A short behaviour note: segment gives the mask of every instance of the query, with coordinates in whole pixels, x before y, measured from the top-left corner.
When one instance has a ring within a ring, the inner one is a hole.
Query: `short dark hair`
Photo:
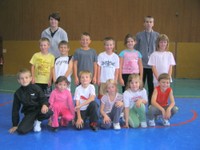
[[[59,48],[61,45],[67,45],[68,48],[69,46],[69,45],[67,41],[63,40],[61,41],[60,42],[58,45]]]
[[[65,76],[59,76],[56,81],[55,84],[57,84],[64,81],[68,84],[66,85],[69,85],[69,82]]]
[[[81,37],[84,36],[89,36],[91,39],[91,35],[87,32],[83,32],[81,35]]]
[[[132,38],[135,42],[136,41],[136,37],[131,34],[127,34],[125,37],[124,42],[125,47],[126,46],[128,38]]]
[[[51,17],[57,20],[58,21],[60,21],[60,16],[58,12],[54,12],[50,14],[48,18],[49,21]]]
[[[158,80],[159,81],[163,79],[168,80],[170,80],[170,75],[166,73],[163,73],[159,75]]]

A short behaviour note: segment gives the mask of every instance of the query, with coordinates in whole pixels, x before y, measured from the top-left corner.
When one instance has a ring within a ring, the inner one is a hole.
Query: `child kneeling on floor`
[[[15,92],[12,110],[12,119],[13,127],[8,131],[13,134],[16,130],[19,134],[25,134],[29,132],[33,129],[36,133],[41,131],[41,121],[47,119],[49,119],[53,112],[48,108],[49,104],[47,99],[43,92],[43,91],[39,86],[35,84],[31,84],[32,78],[31,73],[29,70],[25,69],[21,69],[17,75],[18,81],[21,85],[21,87]],[[22,113],[24,113],[24,117],[20,123],[20,113],[19,115],[20,108]],[[22,110],[21,108],[22,105]]]
[[[95,100],[96,95],[95,92],[95,88],[93,84],[91,84],[92,78],[92,73],[89,71],[81,71],[79,74],[80,81],[81,85],[77,86],[75,90],[74,100],[76,101],[76,105],[75,109],[76,111],[75,124],[76,128],[80,130],[81,129],[84,127],[84,123],[86,120],[88,116],[90,121],[90,126],[93,131],[97,131],[98,129],[97,122],[98,124],[98,105]]]
[[[176,112],[177,114],[178,109],[175,105],[175,99],[174,101],[173,91],[171,87],[170,89],[170,78],[169,74],[165,73],[162,73],[158,78],[159,85],[156,87],[155,88],[152,97],[151,101],[151,105],[149,107],[149,113],[148,111],[149,119],[149,126],[155,126],[155,117],[161,115],[162,115],[162,119],[161,117],[164,126],[170,126],[169,118],[170,119]],[[168,103],[168,98],[170,101],[170,103]]]
[[[111,127],[111,126],[113,122],[113,127],[116,131],[117,130],[121,129],[119,121],[120,120],[120,116],[122,112],[123,108],[123,98],[122,94],[118,93],[117,90],[117,84],[115,80],[111,79],[110,79],[106,81],[105,90],[104,88],[105,93],[101,99],[101,101],[100,112],[103,117],[103,118],[102,122],[101,127],[107,129]]]
[[[56,88],[52,91],[49,99],[50,107],[54,113],[51,118],[51,124],[53,131],[57,131],[57,130],[59,126],[59,117],[61,117],[60,120],[60,125],[63,126],[67,126],[69,122],[73,120],[75,115],[74,106],[71,93],[68,89],[69,83],[66,77],[64,76],[59,76],[56,80],[55,84]]]
[[[136,128],[140,126],[143,128],[145,128],[147,127],[146,118],[146,113],[145,104],[147,104],[147,94],[145,88],[143,88],[143,85],[139,74],[131,74],[133,75],[129,75],[127,85],[126,90],[123,94],[124,105],[125,109],[125,127],[127,128],[131,127]]]

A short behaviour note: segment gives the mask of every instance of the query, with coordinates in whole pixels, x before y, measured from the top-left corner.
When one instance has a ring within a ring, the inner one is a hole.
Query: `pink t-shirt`
[[[143,58],[142,57],[139,51],[135,50],[124,50],[118,55],[123,58],[122,74],[128,74],[139,73],[139,67],[138,63],[139,59]]]

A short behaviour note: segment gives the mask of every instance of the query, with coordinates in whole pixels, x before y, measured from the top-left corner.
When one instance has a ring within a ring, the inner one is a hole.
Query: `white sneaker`
[[[155,123],[154,118],[153,120],[149,120],[149,125],[150,127],[154,127],[155,125]]]
[[[33,128],[34,132],[40,132],[41,130],[41,121],[35,120],[34,125],[34,130]]]
[[[120,130],[121,128],[119,123],[113,123],[113,128],[116,130]]]
[[[147,128],[147,123],[145,122],[141,122],[141,127],[143,128]]]
[[[169,120],[163,119],[162,122],[163,120],[163,125],[166,126],[170,126],[170,124]]]

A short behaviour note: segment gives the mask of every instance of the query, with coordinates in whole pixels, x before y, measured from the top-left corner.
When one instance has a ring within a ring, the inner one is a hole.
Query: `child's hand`
[[[45,114],[48,112],[48,107],[45,105],[43,105],[41,109],[41,111],[44,115]]]
[[[165,109],[162,109],[161,113],[162,111],[162,115],[163,119],[166,119],[166,114]]]
[[[115,104],[116,107],[118,108],[123,106],[123,102],[121,101],[117,101]]]
[[[127,123],[124,123],[126,124],[122,127],[126,128],[129,128],[129,124]]]
[[[123,86],[124,86],[124,81],[121,77],[119,80],[119,84]]]
[[[94,76],[92,82],[94,84],[96,84],[96,78]]]
[[[14,128],[13,126],[10,130],[9,128],[9,133],[11,133],[11,134],[15,132],[16,131],[18,127],[16,125]]]
[[[138,99],[140,100],[135,101],[137,102],[135,103],[137,108],[140,108],[142,103],[142,100]]]
[[[75,83],[75,85],[79,85],[79,80],[77,76],[74,81]]]
[[[81,128],[83,128],[83,120],[80,118],[81,119],[77,119],[76,124],[75,122],[76,127],[80,129]]]
[[[33,77],[31,83],[34,84],[35,84],[35,79]]]
[[[169,119],[171,116],[171,110],[167,109],[166,111],[166,115],[165,113],[166,116],[166,119]]]
[[[107,124],[111,122],[111,118],[110,120],[109,116],[106,115],[103,119],[104,124]]]
[[[76,111],[82,107],[80,105],[76,105],[78,106],[75,106],[75,111]]]

